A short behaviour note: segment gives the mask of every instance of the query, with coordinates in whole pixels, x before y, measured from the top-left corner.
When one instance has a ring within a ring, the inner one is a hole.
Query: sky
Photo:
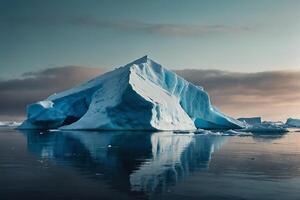
[[[212,92],[212,100],[216,102],[217,106],[235,116],[244,114],[239,110],[231,107],[245,106],[245,100],[250,98],[249,89],[256,87],[257,93],[251,95],[252,103],[244,108],[248,115],[264,115],[268,119],[282,119],[287,116],[300,117],[298,89],[299,83],[292,74],[298,74],[300,67],[300,1],[296,0],[188,0],[184,1],[176,0],[145,1],[141,0],[88,0],[84,1],[74,0],[0,0],[0,90],[1,96],[6,95],[7,101],[1,109],[0,116],[10,117],[11,113],[2,111],[8,109],[24,115],[24,105],[39,98],[48,96],[52,92],[70,87],[94,75],[96,71],[103,72],[125,64],[142,56],[146,55],[170,69],[175,70],[194,69],[200,76],[192,78],[194,82],[207,86]],[[25,74],[35,74],[39,79],[41,74],[59,71],[66,68],[72,72],[76,71],[75,75],[68,84],[42,91],[47,86],[40,83],[39,93],[35,96],[28,98],[30,87],[22,87],[23,81],[33,80]],[[235,84],[240,84],[240,88],[233,90],[230,84],[227,89],[237,98],[230,104],[221,91],[216,92],[229,79]],[[205,82],[209,70],[217,70],[219,79],[223,81],[218,85]],[[254,83],[255,75],[264,78],[269,78],[268,87],[275,93],[268,93],[268,97],[260,96],[264,91],[265,82]],[[281,93],[292,99],[288,105],[285,99],[277,97],[283,89],[280,83],[286,83],[284,92],[291,91],[287,93]],[[262,97],[266,102],[260,106],[255,106],[258,97]],[[19,104],[9,98],[28,99]],[[16,95],[8,96],[19,88],[24,88]],[[79,68],[81,73],[86,72],[82,77],[76,75]],[[265,104],[271,106],[270,110],[263,109]],[[244,78],[248,80],[247,84],[240,80]],[[8,87],[7,83],[14,84],[13,88]],[[20,110],[14,110],[17,103]],[[185,76],[190,77],[187,70]],[[277,104],[280,99],[281,107]]]
[[[245,72],[254,71],[296,69],[300,69],[300,1],[283,0],[209,0],[205,1],[197,0],[193,1],[169,0],[152,1],[136,0],[81,1],[77,0],[47,0],[43,1],[35,0],[0,0],[0,56],[1,78],[15,77],[25,72],[59,66],[72,65],[90,66],[104,68],[110,68],[121,65],[141,56],[147,55],[171,68],[180,69],[184,68],[205,69],[215,68],[225,70]]]

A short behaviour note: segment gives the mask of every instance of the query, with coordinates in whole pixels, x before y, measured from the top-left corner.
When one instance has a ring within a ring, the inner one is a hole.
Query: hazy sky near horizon
[[[214,104],[226,113],[234,117],[261,116],[266,120],[284,120],[288,117],[300,118],[300,36],[300,0],[159,0],[11,0],[0,0],[0,120],[24,118],[26,105],[45,98],[54,92],[58,92],[73,86],[98,74],[128,63],[145,55],[166,67],[172,69],[194,83],[205,87],[209,93]],[[196,69],[179,71],[184,69]]]
[[[0,79],[7,79],[14,78],[25,72],[31,71],[42,70],[53,67],[72,65],[89,66],[109,69],[113,67],[125,64],[132,60],[147,54],[152,58],[170,68],[175,69],[191,68],[196,69],[217,69],[229,71],[250,72],[278,70],[300,69],[300,1],[294,0],[251,0],[247,1],[233,0],[209,0],[205,1],[199,0],[189,1],[173,0],[147,1],[141,0],[99,0],[80,1],[76,0],[48,0],[43,1],[33,0],[0,0]]]

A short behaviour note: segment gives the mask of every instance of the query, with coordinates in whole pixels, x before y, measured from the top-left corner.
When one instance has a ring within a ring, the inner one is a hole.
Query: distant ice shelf
[[[239,121],[244,122],[248,124],[259,124],[263,121],[261,121],[261,117],[244,117],[242,118],[238,118]]]
[[[269,134],[273,134],[284,133],[289,132],[285,125],[281,122],[278,122],[264,121],[260,123],[253,121],[249,121],[254,123],[251,124],[244,122],[245,124],[245,128],[239,130],[239,131],[252,133]]]
[[[211,104],[209,96],[203,88],[195,85],[187,81],[173,72],[163,67],[145,56],[124,66],[99,76],[73,88],[57,94],[52,95],[45,100],[32,104],[27,107],[27,118],[19,128],[22,129],[51,129],[56,128],[74,130],[80,129],[117,130],[194,130],[200,128],[206,129],[223,128],[243,128],[243,123],[224,114],[217,109]]]
[[[287,127],[291,127],[300,128],[300,119],[288,118],[285,124]]]

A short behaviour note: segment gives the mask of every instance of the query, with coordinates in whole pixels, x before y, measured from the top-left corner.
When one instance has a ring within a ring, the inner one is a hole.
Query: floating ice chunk
[[[10,121],[0,121],[0,127],[16,127],[20,125],[21,123],[20,122]]]
[[[248,124],[259,124],[263,121],[261,121],[261,117],[251,117],[249,118],[238,118],[239,121],[244,122]]]
[[[229,135],[244,136],[249,136],[254,135],[250,132],[237,130],[230,130],[232,129],[225,131],[225,134]]]
[[[298,119],[288,118],[285,124],[285,125],[289,127],[293,127],[300,128],[300,119]]]
[[[282,125],[279,125],[275,123],[271,122],[264,122],[260,124],[256,124],[250,125],[247,127],[243,129],[240,130],[244,132],[259,133],[271,134],[274,133],[284,133],[289,131]]]

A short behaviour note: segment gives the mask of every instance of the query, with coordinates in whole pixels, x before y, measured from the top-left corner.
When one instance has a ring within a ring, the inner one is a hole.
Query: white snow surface
[[[300,128],[300,119],[298,119],[288,118],[285,124],[286,126],[291,127]]]
[[[52,95],[45,100],[29,105],[27,109],[27,120],[18,128],[25,129],[51,129],[55,128],[66,129],[88,129],[111,130],[193,130],[199,128],[241,128],[243,123],[225,115],[211,105],[209,97],[207,93],[202,87],[194,85],[171,71],[164,68],[159,64],[145,56],[137,60],[115,70],[104,74],[73,88],[57,94]]]

